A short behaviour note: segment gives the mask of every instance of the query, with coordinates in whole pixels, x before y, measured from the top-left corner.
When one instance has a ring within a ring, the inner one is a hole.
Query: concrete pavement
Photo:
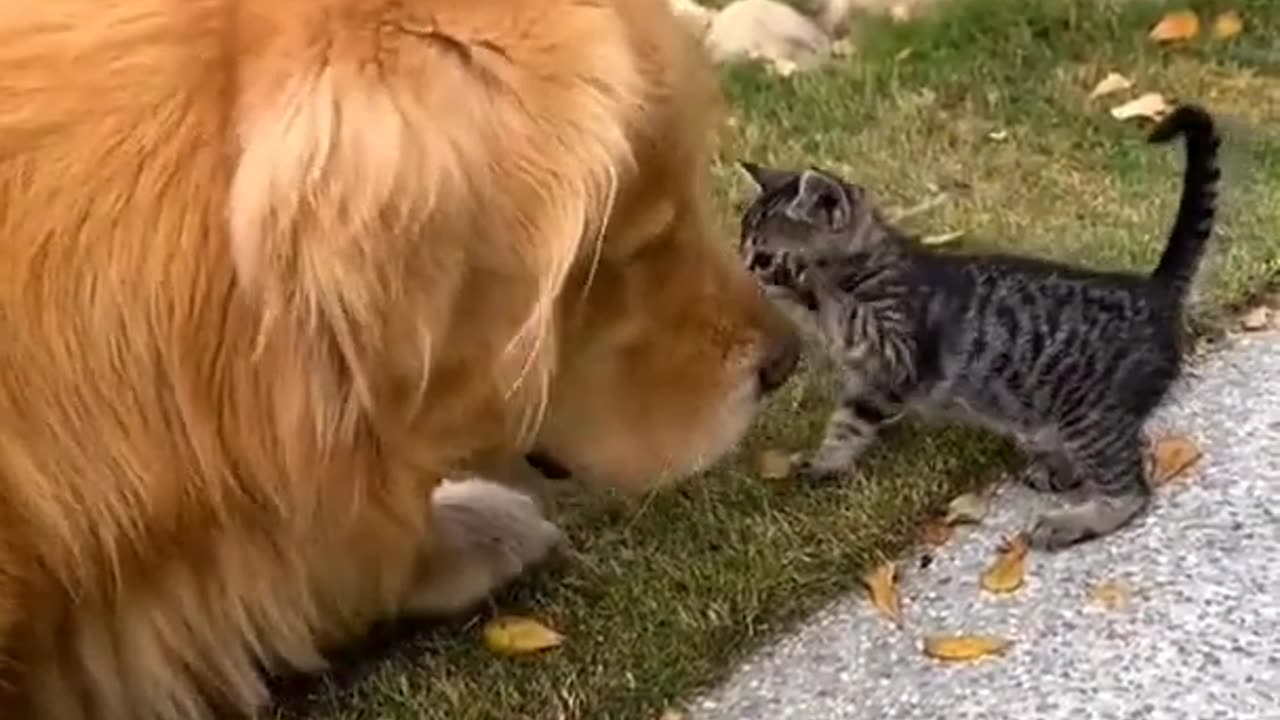
[[[899,573],[906,625],[900,632],[875,612],[860,592],[841,599],[776,644],[748,660],[722,687],[689,705],[690,720],[1014,719],[1018,720],[1177,719],[1280,720],[1280,331],[1241,335],[1195,368],[1151,428],[1190,434],[1205,452],[1190,475],[1161,490],[1150,515],[1120,534],[1053,555],[1031,553],[1026,585],[1014,595],[997,598],[980,591],[977,579],[1003,536],[1022,528],[1036,511],[1056,501],[1007,483],[996,494],[983,525],[960,530],[945,547],[931,550],[933,564],[920,569],[916,554],[902,560]],[[925,657],[919,648],[924,633],[953,631],[992,632],[1015,642],[1004,656],[950,666]],[[1129,592],[1127,606],[1107,609],[1091,598],[1090,587],[1110,582]]]

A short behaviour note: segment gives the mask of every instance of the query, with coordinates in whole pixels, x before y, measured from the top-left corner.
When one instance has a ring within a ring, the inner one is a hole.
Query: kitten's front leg
[[[774,285],[764,285],[764,292],[767,299],[775,305],[801,332],[810,337],[820,337],[820,330],[813,311],[806,305],[803,296],[786,287]]]
[[[881,427],[900,416],[902,409],[901,403],[888,398],[883,394],[871,392],[859,385],[850,385],[843,391],[839,405],[829,418],[821,445],[812,455],[796,458],[795,474],[806,482],[822,482],[829,481],[848,471],[874,441]]]

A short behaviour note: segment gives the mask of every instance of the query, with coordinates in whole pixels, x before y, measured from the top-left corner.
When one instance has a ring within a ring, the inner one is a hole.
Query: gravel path
[[[1031,554],[1025,586],[1014,595],[996,599],[979,590],[977,580],[1003,534],[1014,532],[1053,500],[1009,484],[999,489],[984,525],[959,532],[922,570],[915,555],[903,560],[899,574],[907,628],[899,632],[874,612],[861,594],[843,598],[740,668],[723,687],[690,705],[690,720],[1015,719],[1019,720],[1174,719],[1280,720],[1280,331],[1240,336],[1193,371],[1186,384],[1152,426],[1190,434],[1206,451],[1196,469],[1162,490],[1150,516],[1121,534],[1054,555]],[[920,654],[920,639],[927,632],[987,631],[1015,641],[1005,656],[959,665],[942,665]],[[1132,593],[1127,606],[1107,609],[1091,599],[1090,588],[1100,582],[1115,582]]]

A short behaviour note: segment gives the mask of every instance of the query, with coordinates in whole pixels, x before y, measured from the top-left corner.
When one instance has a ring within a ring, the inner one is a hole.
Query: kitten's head
[[[738,163],[760,191],[743,214],[741,224],[740,250],[749,269],[768,284],[789,285],[798,279],[794,275],[812,260],[820,257],[861,252],[871,248],[861,246],[879,240],[880,234],[859,232],[875,218],[875,211],[864,188],[823,170],[813,168],[797,171],[770,167],[745,161]]]

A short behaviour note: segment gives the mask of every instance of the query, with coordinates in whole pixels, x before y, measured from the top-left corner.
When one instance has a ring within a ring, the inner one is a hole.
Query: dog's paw
[[[532,498],[514,489],[485,480],[470,479],[441,483],[432,496],[432,518],[434,541],[425,554],[421,576],[409,604],[413,611],[421,613],[453,612],[474,604],[544,560],[564,541],[563,532],[545,518]]]

